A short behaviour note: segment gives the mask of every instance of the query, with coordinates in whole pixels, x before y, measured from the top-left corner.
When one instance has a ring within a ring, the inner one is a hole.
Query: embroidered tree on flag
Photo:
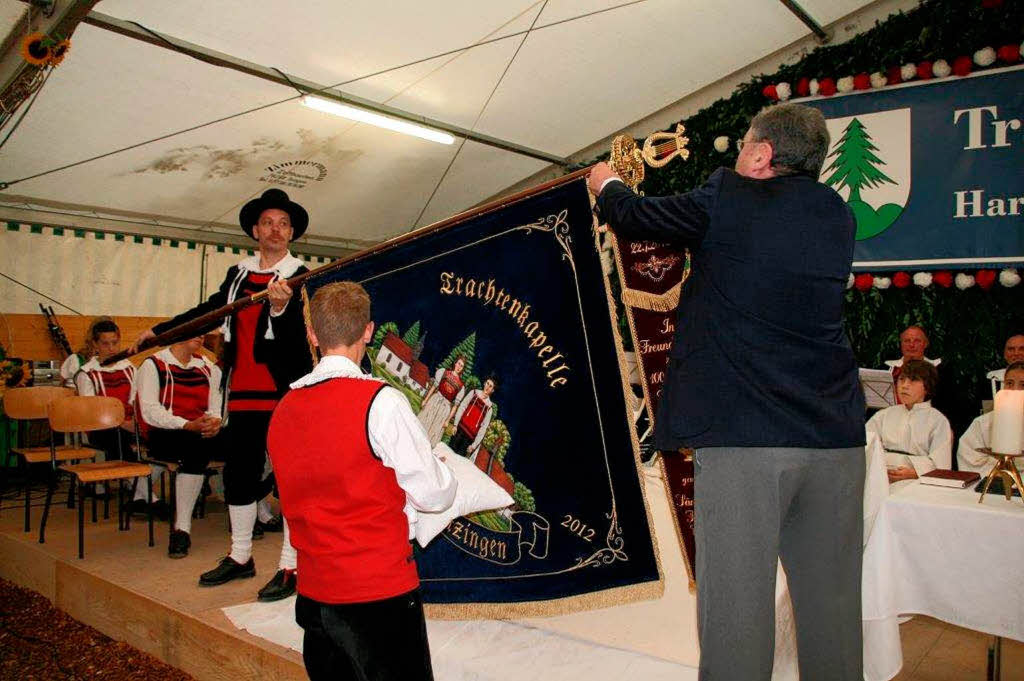
[[[856,220],[856,239],[861,240],[874,237],[889,228],[902,215],[904,204],[883,201],[892,196],[883,191],[873,194],[876,206],[862,199],[861,192],[888,184],[900,187],[904,180],[894,180],[880,168],[888,164],[882,159],[896,152],[891,146],[885,147],[885,151],[879,151],[866,127],[859,118],[853,118],[846,126],[840,139],[835,144],[829,157],[832,161],[822,174],[823,182],[838,190],[847,187],[850,192],[846,202]]]
[[[380,325],[375,332],[373,340],[371,344],[372,345],[379,348],[382,345],[384,337],[389,333],[399,334],[398,326],[393,322],[387,322]]]
[[[461,356],[464,358],[464,363],[463,378],[467,377],[472,374],[475,353],[476,333],[473,332],[454,347],[443,362],[440,365],[447,369],[451,368],[454,364],[456,357]]]
[[[420,322],[416,321],[406,332],[402,337],[403,341],[413,349],[418,344],[420,335]]]
[[[825,172],[835,171],[824,182],[838,189],[845,185],[850,191],[848,202],[861,201],[860,192],[862,188],[870,188],[886,183],[897,184],[878,168],[886,164],[872,152],[878,151],[866,129],[856,117],[846,127],[843,137],[836,143],[829,158],[835,156],[835,159]]]

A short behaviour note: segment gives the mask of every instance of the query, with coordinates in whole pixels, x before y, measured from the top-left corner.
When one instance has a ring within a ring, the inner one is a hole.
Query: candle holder
[[[981,504],[991,484],[997,476],[1002,478],[1004,494],[1008,502],[1011,500],[1014,486],[1020,492],[1024,501],[1024,483],[1014,461],[1015,458],[1024,456],[1024,451],[1011,454],[993,452],[990,448],[980,448],[979,451],[996,458],[997,462],[985,479],[979,499]]]

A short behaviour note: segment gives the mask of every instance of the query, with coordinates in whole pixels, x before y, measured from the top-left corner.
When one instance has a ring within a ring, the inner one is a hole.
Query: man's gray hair
[[[769,141],[773,150],[771,168],[779,175],[802,174],[817,179],[828,152],[830,140],[823,114],[816,108],[798,104],[780,104],[764,109],[753,118],[750,125],[755,141]]]

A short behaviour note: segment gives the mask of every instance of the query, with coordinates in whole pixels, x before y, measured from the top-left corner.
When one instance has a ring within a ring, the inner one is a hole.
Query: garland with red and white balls
[[[988,68],[999,62],[1006,65],[1012,65],[1020,62],[1024,43],[1003,45],[997,49],[985,47],[974,52],[973,56],[962,55],[955,58],[951,64],[944,59],[911,63],[889,67],[886,72],[862,73],[835,79],[827,77],[820,79],[801,78],[794,88],[787,82],[766,85],[761,92],[764,96],[774,101],[785,101],[795,94],[799,97],[814,96],[831,96],[837,93],[874,89],[895,85],[913,80],[928,80],[935,77],[943,78],[951,75],[961,77],[969,75],[975,67]]]
[[[943,270],[934,272],[922,271],[912,275],[904,271],[884,274],[876,274],[866,273],[850,274],[847,283],[847,289],[855,289],[864,292],[874,289],[884,290],[893,287],[898,289],[907,288],[913,285],[923,288],[933,286],[947,289],[954,286],[961,291],[977,286],[983,290],[989,290],[998,282],[1002,287],[1011,288],[1020,284],[1022,277],[1015,268],[1005,268],[997,273],[996,270],[986,269],[978,270],[974,275],[962,272],[955,275],[949,271]]]
[[[818,78],[801,77],[794,86],[786,81],[765,85],[762,90],[763,96],[771,101],[786,101],[793,97],[823,96],[827,97],[840,93],[883,88],[914,80],[922,81],[952,76],[965,77],[978,68],[985,69],[997,66],[1010,66],[1020,62],[1024,51],[1024,41],[1020,44],[1006,44],[997,49],[990,46],[975,51],[973,55],[960,55],[950,62],[944,59],[928,60],[889,67],[885,72],[863,73],[835,78],[830,77]],[[716,152],[725,153],[730,149],[730,137],[723,135],[715,138],[713,144]],[[1001,6],[1004,0],[981,0],[981,5],[987,9]]]

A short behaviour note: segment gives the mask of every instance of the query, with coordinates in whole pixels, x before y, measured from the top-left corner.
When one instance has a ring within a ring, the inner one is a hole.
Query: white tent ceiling
[[[227,55],[364,98],[564,158],[808,34],[808,29],[778,0],[506,0],[389,0],[373,3],[181,0],[102,0],[93,11]],[[0,202],[39,204],[104,214],[140,214],[154,221],[231,231],[241,203],[269,187],[267,167],[291,162],[302,186],[284,188],[311,211],[310,243],[343,246],[373,243],[470,207],[546,167],[547,162],[472,141],[446,146],[347,121],[300,106],[293,89],[84,23],[74,33],[71,54],[53,73],[25,120],[0,152],[0,181],[12,181],[190,128],[197,128],[90,162],[14,184],[0,194]],[[872,3],[867,0],[801,0],[800,5],[823,26]],[[484,41],[491,42],[401,68],[393,68]],[[2,0],[3,19],[24,4]]]

